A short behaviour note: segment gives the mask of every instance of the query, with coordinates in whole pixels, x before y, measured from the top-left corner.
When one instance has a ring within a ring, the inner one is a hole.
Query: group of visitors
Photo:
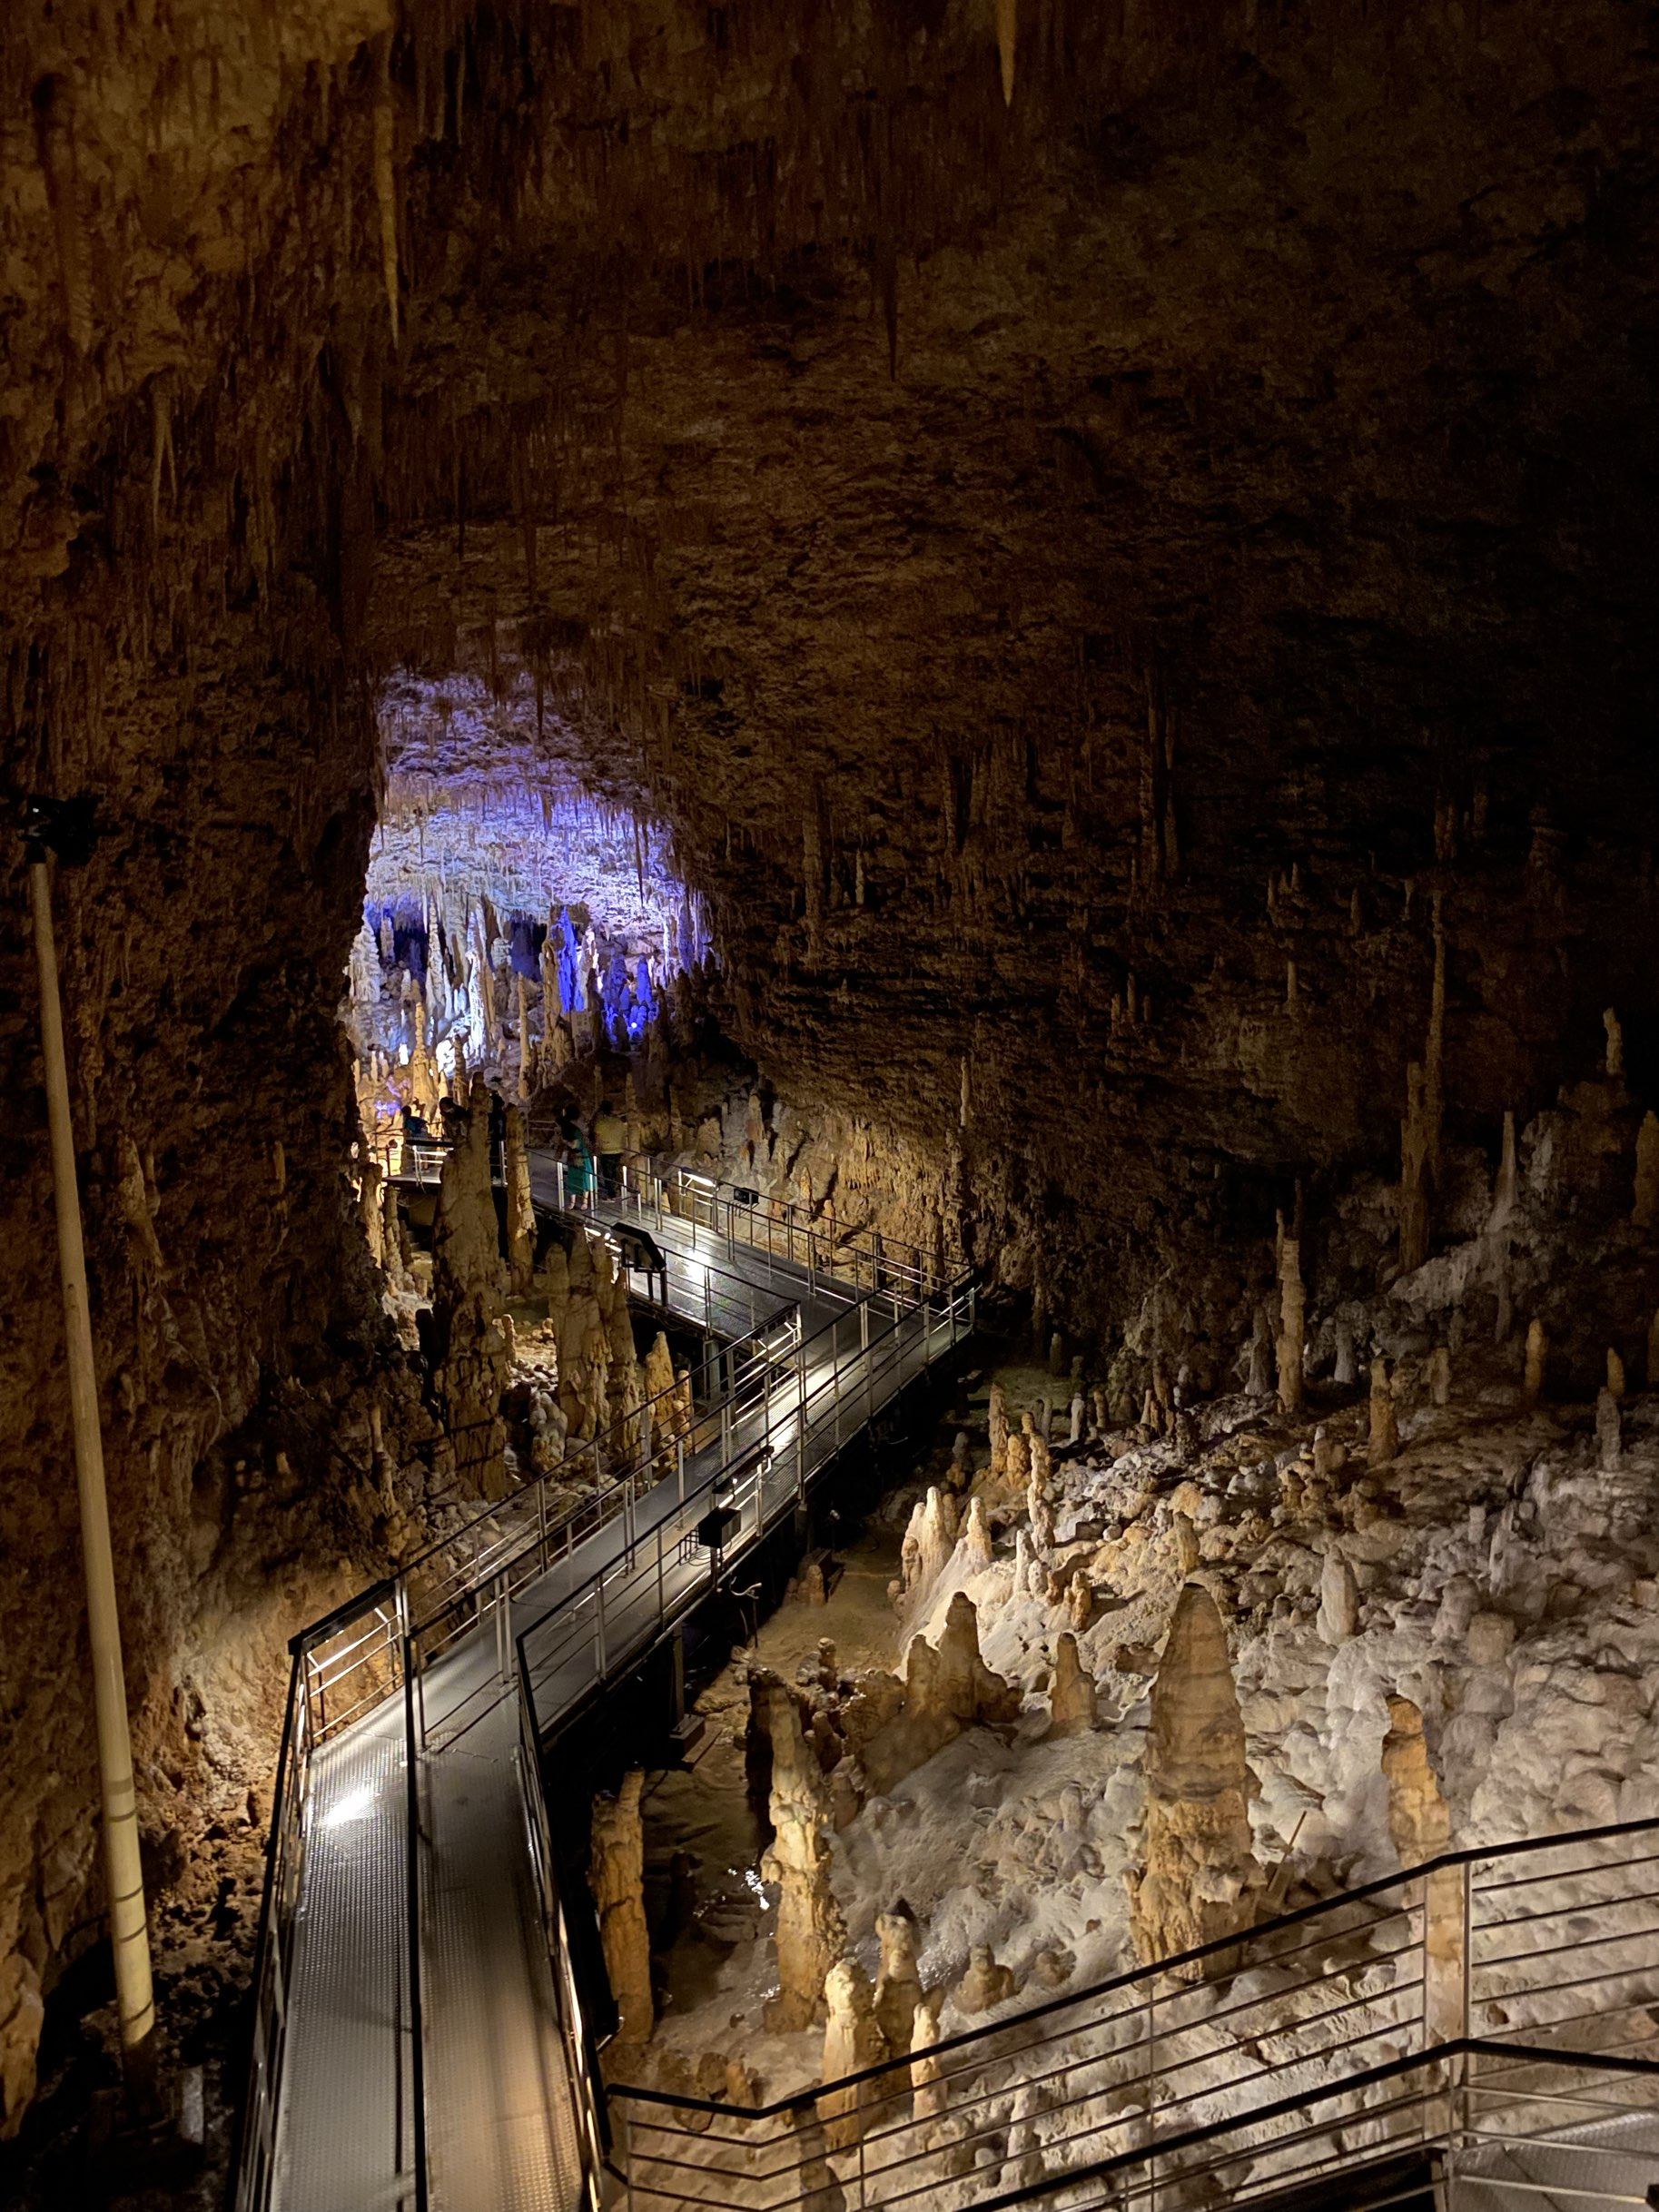
[[[591,1210],[596,1190],[604,1200],[613,1200],[619,1194],[622,1157],[627,1142],[626,1126],[607,1099],[593,1121],[591,1142],[573,1107],[565,1109],[558,1130],[564,1152],[564,1191],[568,1203],[578,1210]]]
[[[610,1201],[619,1195],[623,1156],[627,1143],[626,1125],[608,1099],[602,1101],[588,1135],[573,1105],[563,1110],[558,1127],[566,1201],[576,1210],[591,1210],[596,1195]],[[406,1146],[457,1143],[465,1131],[467,1111],[448,1099],[441,1101],[442,1137],[435,1137],[422,1114],[411,1104],[402,1111],[402,1134]],[[492,1153],[499,1150],[505,1137],[505,1109],[497,1093],[490,1092]]]

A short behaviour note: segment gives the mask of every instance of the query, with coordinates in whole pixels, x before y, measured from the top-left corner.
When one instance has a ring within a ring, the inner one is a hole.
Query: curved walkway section
[[[535,1743],[596,1701],[805,1501],[812,1482],[884,1405],[972,1328],[973,1289],[939,1280],[923,1256],[737,1206],[692,1186],[647,1183],[593,1217],[627,1259],[651,1257],[627,1230],[642,1226],[666,1261],[670,1311],[710,1339],[690,1431],[642,1447],[640,1460],[571,1519],[551,1520],[545,1480],[480,1513],[469,1526],[298,1638],[262,1920],[253,2068],[239,2159],[237,2212],[567,2212],[597,2202],[598,2153],[574,1991],[562,1961],[534,1770]],[[525,1733],[520,1675],[533,1685],[533,1728]]]

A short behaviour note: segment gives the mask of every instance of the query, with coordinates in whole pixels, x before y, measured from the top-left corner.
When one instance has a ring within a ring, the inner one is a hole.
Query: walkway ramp
[[[922,1253],[826,1232],[786,1210],[763,1216],[690,1188],[647,1182],[594,1217],[596,1226],[640,1218],[667,1259],[670,1307],[709,1344],[694,1378],[694,1419],[676,1434],[668,1406],[653,1407],[628,1459],[568,1513],[548,1503],[596,1464],[591,1443],[296,1639],[257,1967],[253,2066],[238,2163],[237,2212],[568,2212],[597,2203],[600,2155],[584,2027],[566,1958],[538,1776],[538,1738],[594,1702],[803,1502],[815,1477],[883,1407],[972,1328],[972,1286],[942,1280]],[[696,1531],[716,1506],[730,1519],[726,1543],[711,1551]]]

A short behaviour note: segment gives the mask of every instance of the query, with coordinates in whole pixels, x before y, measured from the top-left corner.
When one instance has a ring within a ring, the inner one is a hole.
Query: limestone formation
[[[996,1960],[991,1945],[975,1944],[971,1946],[968,1964],[954,1990],[953,1999],[958,2010],[971,2017],[981,2015],[1009,2000],[1015,1994],[1016,1981],[1012,1970]]]
[[[1605,1072],[1609,1079],[1621,1079],[1624,1073],[1624,1037],[1622,1026],[1614,1008],[1610,1007],[1604,1011],[1603,1020],[1605,1035]]]
[[[1327,1549],[1322,1571],[1320,1605],[1318,1619],[1318,1633],[1324,1643],[1335,1648],[1350,1640],[1357,1632],[1358,1614],[1358,1590],[1352,1567],[1334,1543]]]
[[[499,1407],[509,1375],[505,1339],[501,1328],[501,1270],[490,1171],[489,1125],[485,1094],[479,1085],[459,1140],[443,1160],[434,1235],[433,1296],[430,1344],[431,1387],[453,1454],[458,1478],[464,1487],[484,1497],[499,1497],[508,1488],[504,1460],[506,1432]]]
[[[1535,1318],[1529,1322],[1525,1348],[1524,1391],[1526,1397],[1535,1401],[1542,1396],[1545,1386],[1549,1349],[1547,1334],[1541,1319]]]
[[[1248,1801],[1252,1783],[1222,1619],[1208,1589],[1190,1583],[1180,1594],[1152,1688],[1145,1758],[1147,1801],[1143,1869],[1130,1877],[1131,1936],[1143,1964],[1220,1940],[1249,1926],[1266,1879],[1253,1855]]]
[[[1621,1417],[1618,1399],[1610,1388],[1605,1387],[1598,1392],[1595,1411],[1595,1437],[1598,1466],[1605,1471],[1615,1470],[1620,1464],[1623,1451]]]
[[[827,2084],[879,2063],[890,2054],[875,2015],[874,1996],[867,1973],[855,1958],[843,1957],[830,1969],[822,1989],[826,2014],[821,2079]],[[844,2151],[855,2146],[861,2130],[860,2108],[881,2093],[879,2082],[837,2090],[817,2099],[827,2144],[831,2151]]]
[[[1086,1413],[1086,1399],[1081,1389],[1074,1393],[1071,1400],[1068,1438],[1069,1445],[1075,1446],[1083,1439]]]
[[[912,2059],[909,2074],[913,2090],[913,2113],[917,2119],[938,2116],[943,2110],[949,2095],[948,2084],[942,2079],[942,2061],[930,2054],[939,2037],[940,2013],[946,1992],[943,1986],[920,1999],[913,2012],[909,2045]]]
[[[1379,1356],[1372,1362],[1369,1406],[1369,1433],[1368,1463],[1372,1471],[1394,1460],[1398,1449],[1399,1437],[1387,1360]]]
[[[384,1267],[386,1259],[385,1222],[382,1195],[382,1174],[379,1163],[371,1159],[365,1159],[360,1170],[360,1203],[366,1240],[371,1259]]]
[[[1280,1325],[1276,1345],[1278,1397],[1281,1412],[1299,1412],[1304,1401],[1304,1335],[1305,1291],[1300,1272],[1299,1239],[1285,1230],[1282,1214],[1279,1220],[1279,1274],[1280,1291]]]
[[[985,1666],[979,1650],[976,1607],[963,1591],[953,1596],[937,1648],[919,1635],[909,1644],[901,1709],[871,1713],[877,1723],[858,1751],[872,1791],[884,1794],[970,1725],[1007,1725],[1019,1718],[1021,1691]]]
[[[983,1498],[975,1496],[970,1500],[967,1515],[957,1546],[958,1555],[973,1571],[992,1565],[994,1548]]]
[[[1249,1371],[1246,1387],[1250,1397],[1266,1397],[1273,1391],[1272,1367],[1274,1333],[1269,1308],[1260,1304],[1255,1310],[1251,1339],[1249,1348]]]
[[[796,1701],[785,1686],[775,1683],[764,1689],[763,1703],[772,1755],[769,1814],[774,1833],[762,1864],[763,1878],[779,1888],[775,1941],[779,1990],[767,2007],[767,2025],[775,2032],[795,2032],[812,2024],[824,2002],[826,1978],[845,1950],[845,1926],[830,1886],[831,1801],[819,1760],[805,1742]]]
[[[931,1486],[924,1498],[913,1507],[902,1550],[901,1592],[904,1604],[912,1611],[920,1606],[946,1567],[956,1545],[958,1531],[956,1503],[951,1494]]]
[[[1074,1569],[1067,1588],[1066,1602],[1068,1615],[1074,1632],[1081,1634],[1091,1624],[1095,1604],[1095,1588],[1088,1574],[1081,1566]]]
[[[1451,1391],[1451,1365],[1449,1350],[1445,1346],[1436,1347],[1430,1356],[1427,1369],[1427,1378],[1432,1402],[1435,1406],[1443,1407],[1449,1403]]]
[[[1007,1487],[1015,1492],[1025,1488],[1029,1481],[1030,1472],[1029,1439],[1022,1430],[1009,1433],[1005,1441],[1002,1471]]]
[[[530,1289],[534,1265],[535,1227],[525,1120],[522,1110],[515,1104],[506,1111],[505,1159],[508,1260],[511,1289],[520,1295]]]
[[[1616,1349],[1609,1347],[1605,1358],[1605,1388],[1616,1401],[1622,1401],[1626,1393],[1626,1378],[1623,1358]]]
[[[880,1962],[874,1993],[874,2015],[890,2054],[897,2056],[910,2051],[915,2016],[924,1996],[916,1960],[918,1930],[914,1920],[906,1909],[877,1914],[875,1926],[880,1946]]]
[[[618,2011],[617,2042],[636,2049],[649,2040],[654,2022],[647,1929],[643,1901],[644,1845],[640,1802],[644,1774],[637,1770],[627,1774],[615,1798],[601,1795],[594,1800],[589,1882],[598,1916],[601,1942],[611,1989]]]
[[[1427,1751],[1422,1713],[1415,1703],[1393,1694],[1387,1699],[1390,1727],[1382,1743],[1381,1767],[1387,1782],[1389,1831],[1403,1866],[1408,1868],[1446,1851],[1449,1838],[1449,1812]]]
[[[1075,1634],[1063,1632],[1057,1640],[1055,1663],[1050,1695],[1051,1712],[1050,1736],[1058,1738],[1091,1732],[1096,1723],[1096,1691],[1093,1676],[1082,1667]]]
[[[1010,1432],[1005,1394],[1002,1383],[993,1381],[989,1392],[988,1431],[990,1453],[989,1472],[993,1478],[1004,1473],[1006,1454]]]
[[[1645,1113],[1636,1139],[1634,1194],[1631,1219],[1634,1227],[1645,1231],[1659,1225],[1659,1115],[1651,1110]]]

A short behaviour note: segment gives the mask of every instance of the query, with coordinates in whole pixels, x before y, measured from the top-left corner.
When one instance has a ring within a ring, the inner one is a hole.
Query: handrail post
[[[407,1779],[406,1816],[407,1820],[406,1861],[408,1964],[410,2014],[410,2078],[415,2194],[415,2212],[428,2212],[429,2188],[426,2127],[421,1980],[419,1789],[419,1751],[414,1689],[416,1658],[412,1639],[406,1634],[403,1650]]]

